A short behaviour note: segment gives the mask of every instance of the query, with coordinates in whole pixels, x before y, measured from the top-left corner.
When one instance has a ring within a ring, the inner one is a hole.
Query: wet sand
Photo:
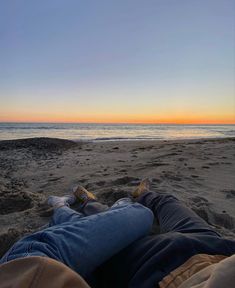
[[[71,141],[46,138],[34,138],[25,140],[0,141],[0,256],[20,237],[39,229],[49,221],[49,217],[42,217],[39,213],[40,203],[46,200],[49,195],[63,195],[68,193],[74,185],[79,183],[83,185],[89,190],[95,193],[100,201],[110,205],[120,198],[128,195],[143,178],[150,177],[153,181],[154,190],[171,193],[183,201],[225,237],[235,238],[235,138],[194,140],[164,141],[124,141],[102,142],[86,142],[76,143]]]

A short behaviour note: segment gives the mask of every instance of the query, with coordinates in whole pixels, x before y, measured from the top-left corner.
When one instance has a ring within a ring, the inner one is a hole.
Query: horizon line
[[[234,123],[209,123],[197,122],[193,123],[187,122],[188,123],[181,122],[183,123],[169,122],[66,122],[54,121],[56,122],[50,121],[52,122],[48,121],[0,121],[1,124],[15,123],[18,124],[110,124],[115,125],[115,124],[119,125],[123,124],[122,125],[128,124],[129,125],[235,125],[235,121]]]

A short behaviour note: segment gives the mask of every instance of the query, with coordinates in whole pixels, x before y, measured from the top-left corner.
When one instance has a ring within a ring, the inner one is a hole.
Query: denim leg
[[[86,216],[88,216],[99,213],[109,210],[109,208],[108,206],[101,203],[96,200],[90,200],[84,204],[80,207],[79,211]]]
[[[49,226],[58,225],[67,222],[75,221],[79,221],[84,215],[73,210],[66,206],[62,206],[62,207],[55,209],[54,213],[53,214],[52,218],[49,224]]]
[[[214,235],[221,236],[216,232],[200,217],[189,208],[187,207],[180,201],[175,197],[171,195],[153,192],[146,192],[138,198],[138,202],[142,204],[151,209],[158,220],[160,225],[161,232],[170,232],[172,231],[185,233],[204,232],[208,232]]]
[[[110,207],[106,205],[101,203],[96,200],[91,200],[89,201],[79,209],[80,212],[86,216],[88,216],[106,211],[110,209],[113,209],[118,206],[118,207],[121,205],[127,205],[134,202],[129,198],[122,198],[118,200]]]
[[[100,265],[112,256],[136,240],[148,234],[151,228],[153,220],[153,213],[149,209],[138,203],[117,207],[108,211],[86,217],[79,218],[78,221],[66,222],[48,228],[42,231],[38,232],[19,241],[15,244],[3,262],[21,257],[32,256],[47,256],[60,261],[86,278]]]

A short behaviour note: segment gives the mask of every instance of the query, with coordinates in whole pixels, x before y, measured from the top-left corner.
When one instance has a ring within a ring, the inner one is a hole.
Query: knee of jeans
[[[154,218],[154,214],[153,214],[152,210],[143,205],[139,203],[135,203],[131,205],[136,208],[138,210],[138,214],[140,210],[141,212],[139,216],[139,219],[141,219],[145,221],[147,227],[148,226],[152,226]]]
[[[123,206],[132,204],[133,202],[130,198],[126,197],[125,198],[121,198],[116,201],[111,207],[111,209],[116,207],[119,206]]]

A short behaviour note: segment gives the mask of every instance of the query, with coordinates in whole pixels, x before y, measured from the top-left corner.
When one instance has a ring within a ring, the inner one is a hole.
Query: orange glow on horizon
[[[235,124],[235,115],[227,116],[210,117],[202,116],[188,116],[182,117],[180,116],[170,117],[144,116],[138,116],[137,115],[131,116],[127,115],[123,116],[119,115],[103,115],[95,116],[91,115],[80,117],[71,116],[69,117],[62,117],[59,115],[39,115],[32,117],[27,117],[22,115],[18,117],[8,117],[0,118],[0,122],[24,122],[29,123],[33,122],[50,123],[95,123],[126,124]]]

